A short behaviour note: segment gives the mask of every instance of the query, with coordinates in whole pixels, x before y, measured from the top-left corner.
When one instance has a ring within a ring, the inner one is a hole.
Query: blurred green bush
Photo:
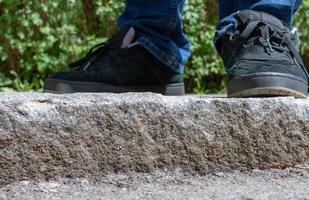
[[[14,90],[21,91],[36,91],[41,89],[43,84],[43,80],[51,73],[61,70],[67,70],[67,63],[83,56],[88,49],[95,44],[106,40],[115,30],[115,20],[122,10],[124,5],[123,1],[113,0],[66,0],[68,1],[56,0],[51,1],[43,0],[20,1],[18,0],[0,0],[0,91]],[[217,17],[216,0],[189,0],[185,9],[184,16],[184,29],[188,36],[192,45],[193,54],[186,68],[185,77],[188,92],[202,93],[221,92],[225,91],[227,81],[222,63],[218,58],[212,43]],[[302,8],[297,15],[295,23],[301,33],[302,45],[302,53],[306,63],[309,64],[309,11],[309,0],[305,0]]]

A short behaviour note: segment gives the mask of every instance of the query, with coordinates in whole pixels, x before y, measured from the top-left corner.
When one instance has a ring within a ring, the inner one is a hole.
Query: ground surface
[[[309,199],[309,171],[302,169],[287,169],[285,170],[268,170],[264,171],[258,170],[254,170],[251,172],[232,172],[226,173],[220,172],[215,174],[204,176],[186,176],[181,172],[177,171],[172,173],[166,172],[162,173],[160,172],[149,174],[111,175],[105,177],[98,183],[94,183],[84,180],[65,180],[58,182],[34,182],[28,181],[18,182],[5,186],[0,189],[0,199],[25,199],[29,200],[40,199],[87,199],[91,200],[102,199],[179,199],[191,199],[193,200],[206,199],[294,199],[298,200]]]

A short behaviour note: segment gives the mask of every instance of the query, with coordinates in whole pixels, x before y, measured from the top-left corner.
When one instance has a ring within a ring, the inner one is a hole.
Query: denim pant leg
[[[263,11],[271,14],[275,16],[281,20],[286,23],[287,26],[291,28],[292,24],[292,19],[294,14],[300,6],[303,0],[228,0],[230,1],[224,0],[219,0],[219,14],[220,22],[219,22],[216,35],[214,39],[215,44],[222,35],[229,31],[233,31],[234,27],[235,21],[233,14],[240,10],[247,9],[259,11]]]
[[[137,41],[148,50],[162,62],[176,71],[183,74],[184,65],[191,53],[189,43],[186,37],[182,31],[182,12],[185,4],[185,0],[126,0],[126,6],[124,11],[118,20],[118,28],[121,29],[125,27],[134,27],[137,34]]]

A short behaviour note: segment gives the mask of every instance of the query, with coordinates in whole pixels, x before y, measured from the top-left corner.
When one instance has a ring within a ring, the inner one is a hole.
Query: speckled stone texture
[[[297,165],[305,165],[309,163],[309,100],[296,100],[292,98],[238,99],[214,98],[193,96],[181,97],[166,97],[149,93],[141,94],[83,94],[57,95],[34,93],[0,94],[0,184],[4,185],[10,182],[24,180],[54,180],[64,178],[73,179],[77,178],[98,179],[109,173],[146,172],[152,172],[158,170],[171,170],[179,168],[188,174],[192,172],[202,174],[220,170],[266,168],[273,166],[293,167]]]

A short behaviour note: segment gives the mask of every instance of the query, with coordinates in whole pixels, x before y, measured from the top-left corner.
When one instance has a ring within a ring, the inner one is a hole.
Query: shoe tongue
[[[128,28],[126,28],[121,30],[113,36],[113,37],[110,41],[111,45],[112,45],[118,48],[125,48],[129,46],[134,42],[135,38],[135,29],[132,27]]]
[[[250,10],[241,10],[243,11],[239,11],[237,15],[239,20],[244,23],[248,23],[252,21],[260,21],[268,24],[276,28],[284,30],[287,28],[283,23],[283,22],[274,16],[270,14],[263,12],[256,11]]]

